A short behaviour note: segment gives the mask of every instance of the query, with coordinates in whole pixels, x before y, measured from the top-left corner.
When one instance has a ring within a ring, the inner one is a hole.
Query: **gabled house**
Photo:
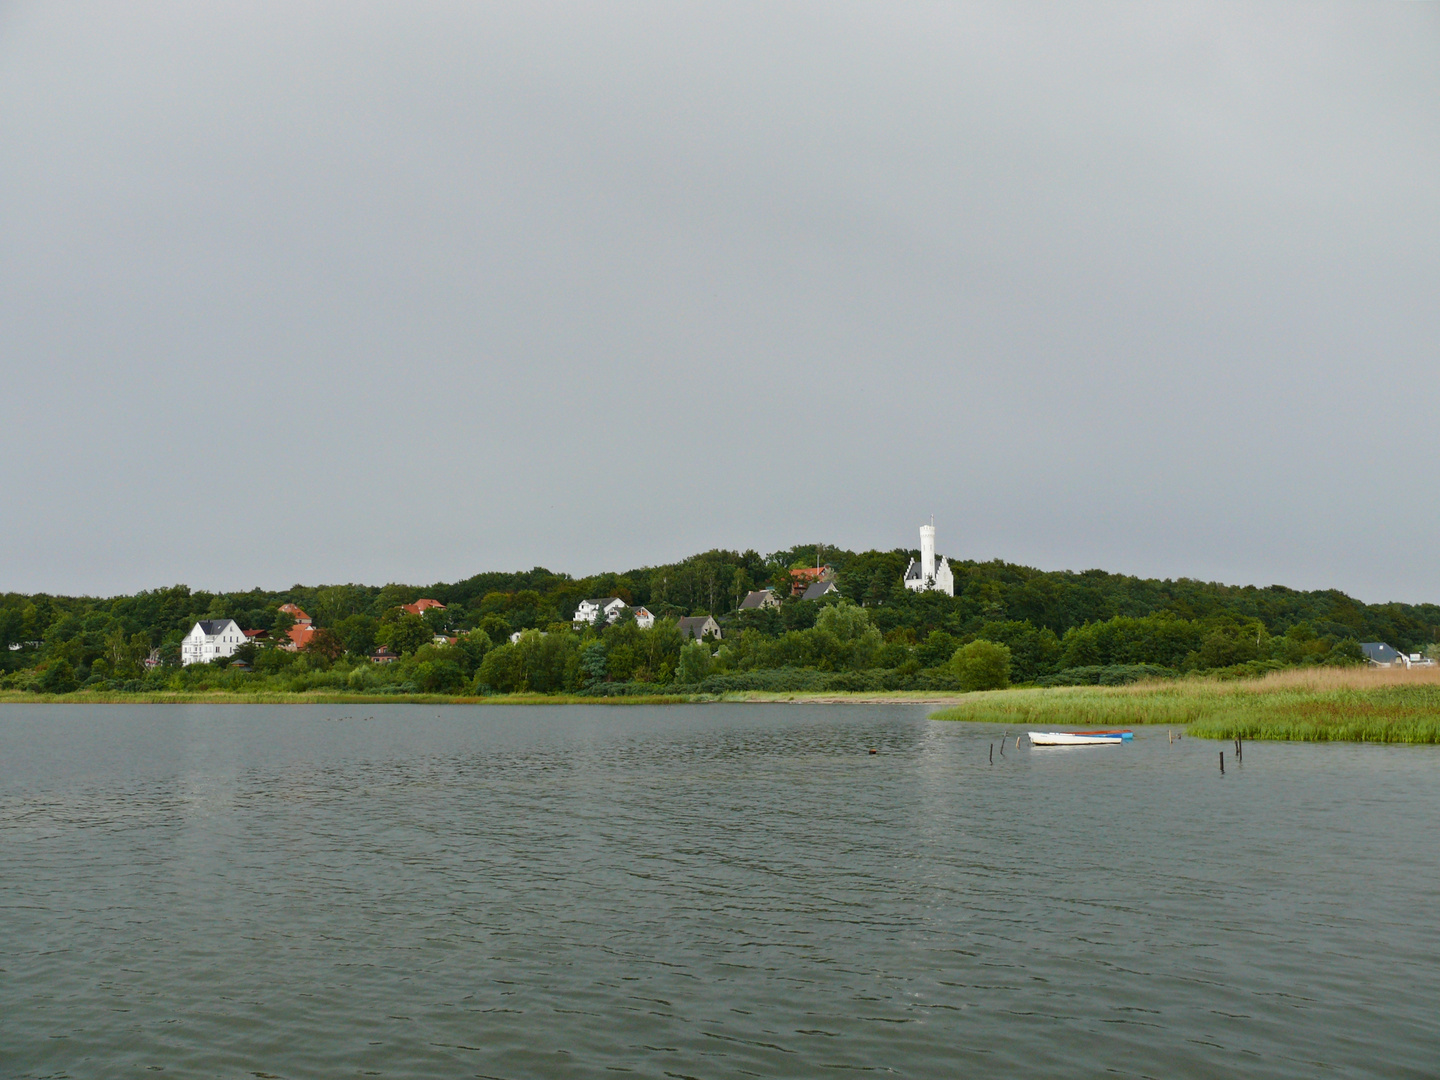
[[[609,597],[581,600],[572,622],[594,625],[597,619],[603,616],[607,623],[613,623],[627,606],[621,598]]]
[[[394,662],[400,659],[399,655],[390,650],[388,646],[382,646],[369,656],[372,663],[381,664],[386,664]]]
[[[284,639],[280,640],[279,647],[288,651],[295,652],[305,647],[313,638],[317,629],[308,621],[302,624],[298,622],[289,629]]]
[[[776,597],[773,589],[768,588],[749,592],[740,605],[740,610],[778,609],[781,605],[780,600]]]
[[[199,620],[181,642],[181,664],[186,665],[209,662],[219,657],[230,657],[246,641],[245,635],[233,619]]]
[[[683,617],[678,620],[678,627],[683,642],[692,639],[701,640],[708,638],[719,641],[722,637],[721,628],[711,615],[692,617]]]
[[[267,644],[270,639],[268,630],[262,629],[253,629],[243,631],[246,641],[260,645]]]
[[[839,591],[833,580],[823,580],[811,584],[804,592],[800,598],[804,601],[810,601],[817,600],[824,596],[833,594],[838,595]]]
[[[828,565],[813,568],[807,567],[790,570],[791,586],[791,596],[799,596],[812,584],[818,581],[830,580],[834,575],[834,568]]]
[[[277,610],[291,616],[297,625],[303,625],[308,626],[312,625],[313,621],[311,617],[295,604],[291,603],[286,603]]]
[[[422,615],[429,610],[446,610],[446,606],[438,601],[430,598],[421,598],[411,604],[402,605],[402,610],[409,614]]]
[[[639,606],[634,609],[635,623],[641,629],[649,629],[653,627],[655,620],[655,616],[648,609],[643,606]]]
[[[1428,667],[1435,666],[1435,661],[1419,653],[1405,654],[1382,642],[1360,642],[1360,648],[1367,663],[1374,667]]]

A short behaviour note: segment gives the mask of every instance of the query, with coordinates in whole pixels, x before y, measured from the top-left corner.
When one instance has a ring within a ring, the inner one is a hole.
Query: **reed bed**
[[[1117,687],[1074,687],[1001,691],[969,695],[961,703],[933,714],[934,719],[989,722],[1021,727],[1110,727],[1152,724],[1187,727],[1188,734],[1204,738],[1440,744],[1440,669],[1409,670],[1313,668],[1280,671],[1255,680],[1184,680]]]

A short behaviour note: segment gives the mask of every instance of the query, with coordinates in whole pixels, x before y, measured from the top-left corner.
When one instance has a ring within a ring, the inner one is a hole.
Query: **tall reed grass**
[[[1075,687],[991,692],[971,695],[955,706],[933,714],[934,719],[990,722],[1029,727],[1108,727],[1158,724],[1187,727],[1190,734],[1204,738],[1405,743],[1440,743],[1440,669],[1309,668],[1276,672],[1256,680],[1184,680],[1117,687]]]

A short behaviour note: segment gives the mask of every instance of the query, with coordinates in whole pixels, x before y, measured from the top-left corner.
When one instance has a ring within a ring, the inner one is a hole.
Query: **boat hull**
[[[1032,746],[1113,745],[1119,745],[1133,737],[1131,732],[1031,732],[1027,733]]]

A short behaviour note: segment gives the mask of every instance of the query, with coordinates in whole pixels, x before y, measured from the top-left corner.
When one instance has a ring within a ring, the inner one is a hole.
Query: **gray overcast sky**
[[[564,4],[8,4],[0,12],[0,589],[108,593],[181,582],[208,589],[347,581],[424,583],[540,564],[577,574],[666,561],[716,546],[769,550],[818,539],[852,548],[911,546],[933,512],[943,553],[1042,566],[1344,589],[1366,600],[1438,600],[1436,420],[1440,389],[1440,7],[1433,5]]]

